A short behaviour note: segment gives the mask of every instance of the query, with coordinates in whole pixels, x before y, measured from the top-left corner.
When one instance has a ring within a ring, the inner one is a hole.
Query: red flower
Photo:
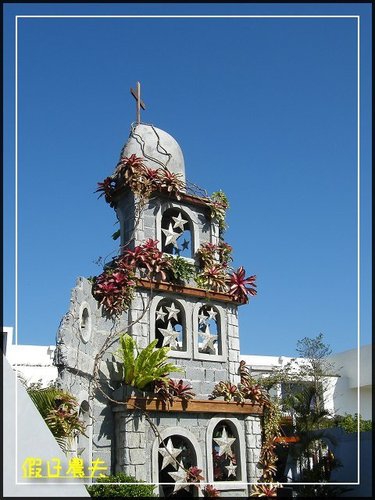
[[[110,204],[111,207],[115,206],[114,205],[113,198],[112,198],[115,187],[116,184],[114,179],[111,177],[107,177],[103,182],[99,182],[97,190],[94,192],[102,192],[99,196],[99,198],[104,195],[105,197],[106,202]]]
[[[219,497],[220,495],[220,493],[218,489],[211,485],[205,485],[207,486],[203,489],[203,493],[205,497]]]
[[[254,288],[249,287],[246,285],[251,285],[254,287],[256,287],[255,281],[257,277],[255,275],[245,278],[245,269],[241,266],[237,271],[233,272],[230,278],[230,289],[229,293],[232,295],[235,300],[241,303],[247,303],[248,299],[247,294],[255,296],[257,292]]]

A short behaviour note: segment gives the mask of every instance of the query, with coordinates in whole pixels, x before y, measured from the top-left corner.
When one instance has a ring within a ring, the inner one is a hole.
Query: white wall
[[[359,379],[358,376],[358,353],[357,349],[352,349],[333,355],[332,360],[335,364],[340,375],[335,387],[333,396],[335,409],[336,414],[350,413],[348,414],[360,413],[364,419],[372,419],[372,344],[361,346],[359,354],[360,368]],[[358,412],[358,387],[360,395],[360,406]]]
[[[3,449],[3,476],[4,480],[3,491],[4,497],[56,497],[60,498],[71,497],[90,497],[81,479],[58,479],[44,478],[35,480],[35,478],[28,479],[23,477],[22,465],[26,459],[33,457],[42,459],[43,463],[54,458],[60,459],[64,472],[68,467],[68,460],[57,443],[43,419],[24,388],[17,379],[6,358],[4,356],[3,361],[4,386],[3,397],[4,407],[3,434],[4,438]],[[45,465],[42,473],[45,475]]]
[[[57,367],[53,365],[53,359],[56,346],[15,345],[11,343],[12,337],[13,329],[9,327],[5,327],[2,329],[7,331],[7,338],[6,357],[14,370],[16,370],[24,378],[28,385],[41,381],[44,388],[57,379],[58,372]]]

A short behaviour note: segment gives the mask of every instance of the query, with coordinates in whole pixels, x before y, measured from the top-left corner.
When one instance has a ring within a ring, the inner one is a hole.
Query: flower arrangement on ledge
[[[199,287],[209,290],[220,292],[227,293],[237,302],[244,304],[248,302],[248,295],[255,296],[256,292],[255,275],[246,278],[244,269],[242,266],[236,270],[230,269],[229,264],[233,259],[231,258],[232,247],[223,241],[216,245],[210,243],[202,244],[197,252],[202,270],[196,277],[196,282]]]
[[[194,278],[197,287],[210,291],[226,293],[236,302],[243,304],[248,303],[248,296],[256,295],[256,275],[245,278],[245,271],[243,266],[236,270],[231,269],[228,264],[231,260],[231,246],[224,242],[214,245],[209,243],[201,245],[197,253],[200,263],[198,272],[194,266],[182,258],[169,255],[159,250],[157,240],[150,239],[132,249],[126,249],[107,266],[100,275],[91,278],[93,296],[103,308],[104,313],[108,316],[118,316],[130,306],[138,280],[136,269],[142,270],[143,277],[153,280],[173,283],[181,285]]]
[[[231,246],[221,241],[219,245],[203,244],[197,252],[202,268],[196,271],[193,265],[187,262],[182,257],[174,257],[159,250],[157,240],[149,239],[144,243],[137,246],[132,250],[128,249],[110,263],[100,275],[91,278],[93,296],[103,308],[104,313],[108,316],[118,316],[130,306],[138,280],[135,270],[139,269],[143,271],[143,276],[151,280],[170,282],[180,285],[194,279],[197,287],[210,291],[226,293],[236,302],[243,304],[248,303],[248,295],[256,296],[255,283],[256,275],[245,278],[245,271],[243,266],[236,270],[230,270],[228,263],[231,259]]]
[[[150,197],[153,192],[164,192],[176,197],[179,201],[183,193],[186,192],[186,184],[183,182],[181,174],[172,172],[166,168],[153,169],[145,165],[145,159],[144,159],[133,154],[129,157],[122,157],[116,167],[114,174],[104,179],[103,182],[99,182],[96,191],[100,193],[99,197],[104,196],[106,202],[112,207],[116,206],[114,194],[116,190],[124,186],[128,187],[137,195],[144,200]],[[229,207],[229,202],[224,192],[220,190],[207,197],[201,198],[205,202],[210,209],[210,217],[218,221],[220,232],[223,233],[227,226],[225,220],[226,211]]]
[[[184,189],[185,185],[181,178],[181,174],[174,173],[164,168],[153,169],[146,166],[143,159],[133,154],[129,157],[125,157],[121,159],[116,168],[113,176],[106,178],[103,182],[99,183],[96,191],[101,193],[99,197],[104,195],[106,201],[111,207],[115,207],[114,194],[115,190],[123,186],[127,186],[137,195],[141,198],[147,198],[155,191],[163,191],[173,195],[179,200]]]

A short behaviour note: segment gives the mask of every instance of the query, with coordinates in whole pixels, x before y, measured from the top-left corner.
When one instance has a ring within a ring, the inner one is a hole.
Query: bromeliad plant
[[[99,198],[104,195],[105,199],[105,201],[112,207],[116,206],[113,198],[113,194],[115,190],[116,185],[115,180],[111,177],[107,177],[103,182],[99,182],[97,190],[94,192],[100,192]]]
[[[221,263],[216,263],[206,267],[196,276],[195,280],[198,286],[204,289],[208,290],[212,290],[218,292],[227,292],[228,290],[226,269]]]
[[[168,378],[167,382],[161,381],[156,381],[154,384],[154,391],[158,396],[162,400],[166,402],[173,402],[177,398],[182,400],[187,401],[194,398],[195,394],[192,389],[192,386],[188,383],[184,383],[182,379],[178,381]]]
[[[35,405],[48,426],[51,432],[62,449],[66,453],[71,447],[72,441],[77,434],[84,434],[86,428],[85,424],[79,417],[79,406],[76,398],[64,390],[53,387],[48,387],[41,389],[28,389],[28,394]]]
[[[167,168],[158,169],[159,186],[158,187],[160,191],[166,191],[167,193],[174,194],[179,201],[181,198],[181,194],[185,187],[185,185],[181,178],[183,176],[178,173],[171,173]]]
[[[249,495],[252,497],[276,497],[278,488],[283,487],[277,483],[273,484],[263,485],[253,485],[252,488],[252,493]]]
[[[230,275],[230,285],[229,292],[236,301],[242,304],[248,303],[248,295],[255,296],[257,292],[254,287],[256,287],[255,281],[256,277],[255,275],[245,278],[245,270],[242,266],[239,268]]]
[[[122,257],[125,263],[133,267],[139,267],[147,270],[149,277],[157,279],[160,278],[165,281],[167,277],[167,273],[171,268],[171,262],[167,255],[165,255],[157,248],[158,240],[148,239],[145,243],[135,247],[134,250],[125,250]]]
[[[139,352],[135,340],[128,334],[126,333],[120,337],[120,345],[117,353],[121,360],[123,367],[122,372],[123,380],[126,385],[132,386],[140,390],[147,389],[154,382],[159,382],[168,383],[168,374],[171,372],[184,372],[182,368],[172,363],[168,363],[168,354],[171,348],[167,347],[156,348],[157,338]]]
[[[112,267],[108,267],[98,276],[91,278],[92,284],[92,295],[103,308],[105,314],[109,316],[118,316],[129,307],[134,294],[135,280],[135,276],[133,268],[120,259],[113,262]]]
[[[224,267],[228,266],[229,262],[233,260],[231,256],[232,248],[230,245],[223,241],[221,241],[216,245],[209,243],[202,244],[197,251],[197,255],[199,259],[201,267],[205,268],[213,265],[216,263],[220,263]]]
[[[221,239],[217,244],[205,243],[197,251],[201,271],[195,273],[195,267],[181,257],[171,257],[158,250],[158,240],[150,239],[132,249],[124,248],[122,255],[116,258],[99,276],[92,278],[92,292],[107,316],[118,316],[130,306],[136,284],[136,268],[144,269],[147,278],[180,283],[188,283],[193,277],[197,286],[206,290],[229,294],[237,303],[247,304],[249,295],[256,295],[255,275],[246,278],[243,266],[236,270],[230,269],[232,247]],[[133,155],[121,158],[113,175],[98,184],[98,191],[112,207],[116,207],[115,192],[122,186],[128,186],[143,201],[155,191],[165,192],[173,195],[179,200],[186,187],[179,174],[174,173],[165,168],[153,169],[146,166],[143,158]],[[225,229],[225,212],[229,205],[226,195],[221,191],[217,191],[209,198],[202,198],[211,208],[211,217],[218,220],[221,232]],[[119,238],[119,231],[113,234],[114,239]]]
[[[220,497],[220,491],[213,486],[211,485],[206,485],[206,487],[202,490],[204,498],[205,497],[211,497],[215,498]]]
[[[181,199],[181,194],[185,188],[185,184],[182,179],[180,174],[171,172],[166,168],[153,169],[148,167],[144,164],[144,159],[133,154],[129,157],[125,157],[121,158],[112,177],[108,177],[102,182],[98,184],[98,188],[96,192],[101,192],[100,196],[104,195],[107,202],[113,207],[115,203],[113,196],[115,190],[123,186],[127,186],[138,196],[142,199],[148,199],[153,191],[159,191],[174,195],[178,200]]]
[[[256,276],[245,277],[245,271],[242,266],[236,270],[229,270],[229,263],[232,259],[231,254],[233,248],[222,240],[216,245],[209,243],[202,244],[198,249],[197,254],[201,268],[195,279],[198,286],[205,289],[220,292],[229,293],[232,297],[234,301],[244,304],[248,302],[248,295],[256,296],[255,284]]]
[[[223,191],[219,190],[219,191],[213,193],[210,198],[208,204],[210,208],[211,212],[211,218],[218,220],[220,231],[223,233],[227,227],[227,225],[225,221],[226,211],[229,207],[229,202],[226,195]]]
[[[262,470],[262,473],[258,481],[265,483],[269,482],[269,485],[253,485],[251,496],[276,496],[277,489],[279,486],[277,483],[273,484],[277,471],[276,439],[280,434],[281,411],[278,403],[270,398],[268,391],[252,378],[244,360],[240,362],[239,372],[241,381],[239,385],[244,398],[263,405],[264,409],[263,430],[263,442],[259,460],[259,465]]]
[[[223,397],[225,401],[230,401],[234,400],[238,402],[243,402],[243,397],[240,390],[238,386],[228,381],[221,381],[217,384],[216,384],[210,396],[210,399],[214,399],[218,397]]]

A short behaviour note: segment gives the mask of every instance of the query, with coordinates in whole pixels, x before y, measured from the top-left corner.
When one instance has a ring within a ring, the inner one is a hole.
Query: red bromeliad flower
[[[254,296],[256,295],[257,291],[253,288],[246,286],[251,285],[254,287],[256,287],[255,281],[257,277],[255,275],[245,278],[245,271],[242,266],[230,276],[230,288],[229,292],[233,297],[237,301],[243,304],[248,302],[247,294]]]
[[[203,493],[204,497],[220,497],[220,493],[218,489],[211,485],[205,485],[207,486],[203,489]]]
[[[120,165],[124,164],[127,167],[135,167],[144,166],[143,163],[142,158],[140,157],[138,157],[134,154],[133,154],[129,157],[124,157],[120,159],[119,164]]]
[[[100,192],[99,198],[104,195],[105,197],[106,202],[110,204],[111,207],[115,206],[112,198],[115,187],[115,180],[111,177],[106,177],[103,182],[99,182],[97,190],[94,192]]]
[[[200,469],[196,466],[192,466],[188,469],[187,474],[187,482],[192,482],[196,483],[202,480],[204,480],[204,478],[201,474],[202,470]]]
[[[174,193],[177,199],[181,198],[180,194],[185,187],[184,183],[181,178],[181,174],[177,174],[172,172],[165,168],[163,168],[158,170],[160,182],[160,189],[165,190],[170,193]]]
[[[123,255],[123,258],[126,263],[130,266],[136,267],[144,264],[146,258],[144,249],[142,245],[141,245],[134,247],[134,250],[126,250]]]
[[[147,178],[155,189],[160,189],[161,185],[161,183],[159,171],[161,169],[154,169],[147,167],[145,167],[146,169],[145,173]]]
[[[205,267],[199,277],[199,280],[196,280],[198,283],[200,285],[207,289],[220,292],[227,292],[228,287],[227,286],[225,269],[223,265],[218,263],[215,263],[209,267]]]
[[[192,386],[189,384],[185,384],[182,379],[177,382],[173,379],[169,379],[168,384],[169,382],[169,391],[172,395],[172,396],[187,400],[192,399],[194,398],[195,394],[192,390]]]
[[[112,269],[108,269],[94,279],[92,289],[92,293],[94,297],[103,307],[106,313],[110,315],[119,315],[129,306],[133,295],[134,285],[135,287],[134,275],[130,269],[123,266],[122,268]]]
[[[157,248],[158,240],[148,239],[145,243],[134,248],[134,250],[126,250],[123,255],[123,259],[129,266],[146,268],[150,274],[156,276],[160,275],[162,280],[166,280],[166,271],[170,269],[171,264],[165,257],[163,253]]]
[[[157,246],[159,242],[158,240],[154,240],[150,238],[141,246],[147,251],[152,250],[159,252],[158,246]]]
[[[280,486],[277,484],[274,485],[270,484],[268,485],[253,485],[253,490],[250,496],[265,497],[276,497],[277,495],[277,488]]]

